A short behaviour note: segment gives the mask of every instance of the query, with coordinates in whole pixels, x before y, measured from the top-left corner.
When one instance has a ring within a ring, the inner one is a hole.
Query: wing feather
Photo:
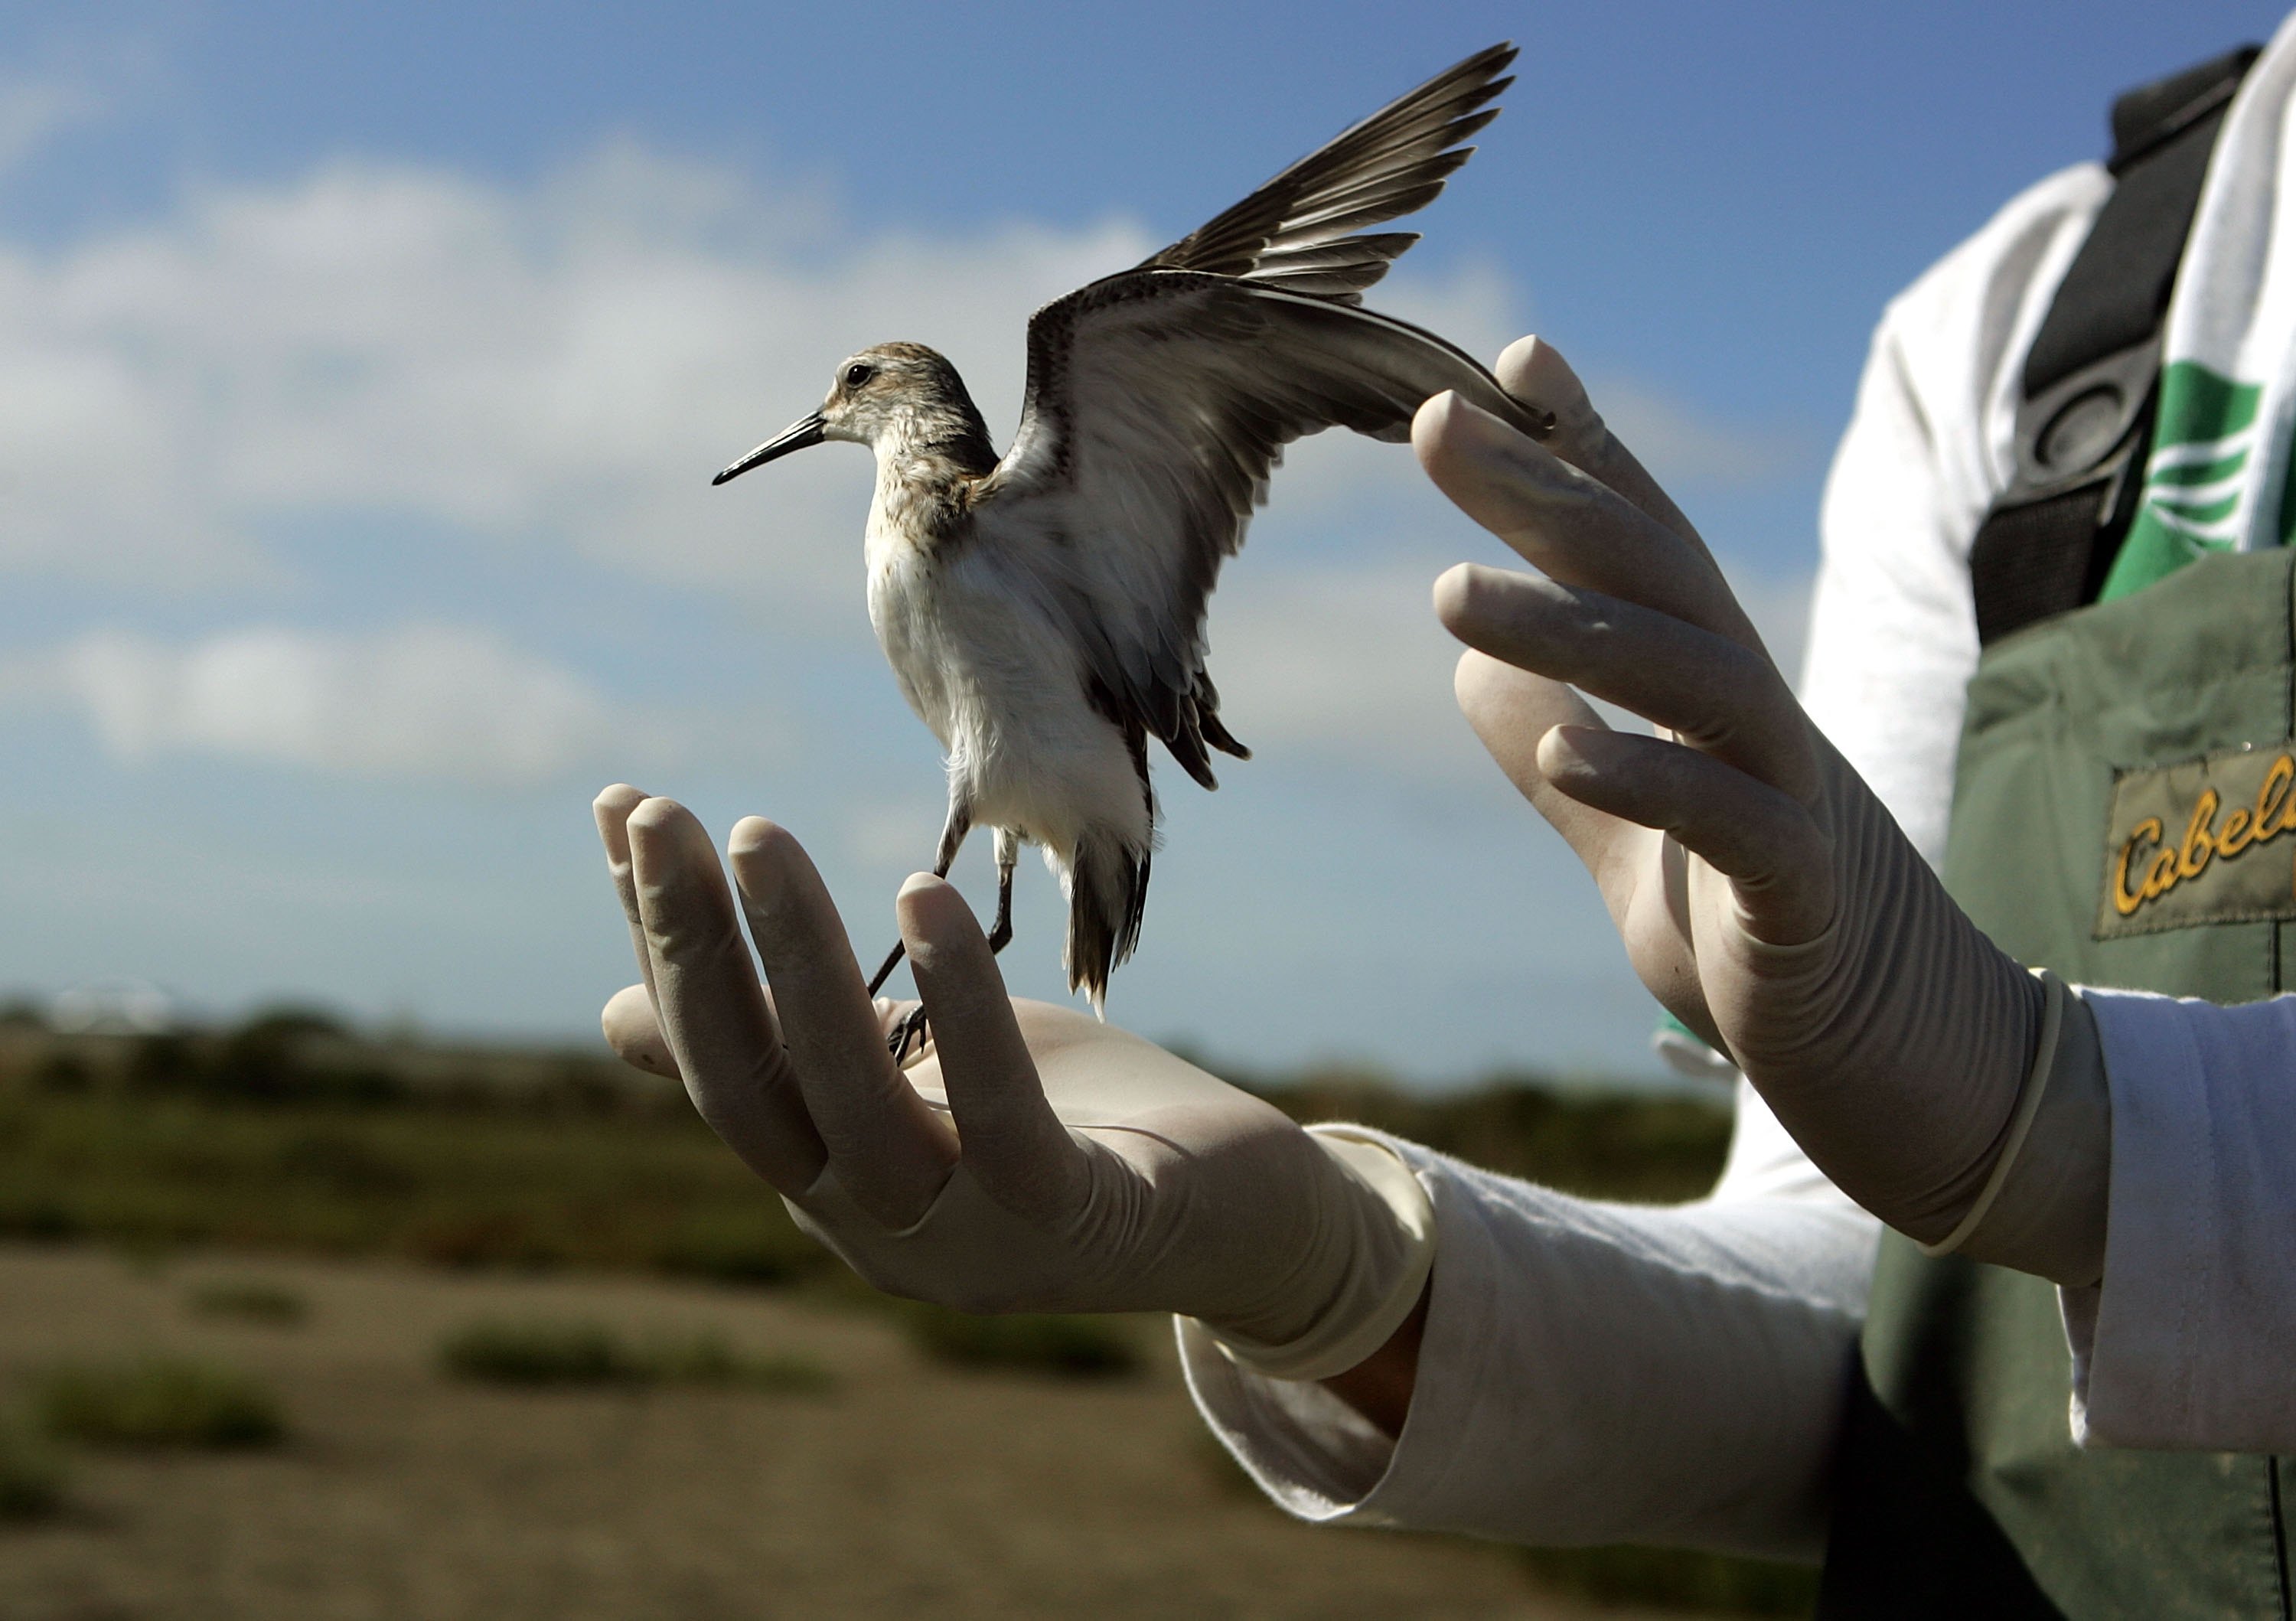
[[[1390,441],[1405,439],[1418,405],[1447,388],[1536,434],[1546,426],[1470,356],[1432,334],[1391,317],[1260,282],[1187,272],[1137,269],[1093,283],[1039,310],[1029,324],[1027,406],[1013,446],[974,497],[974,543],[1026,553],[1010,577],[1032,582],[1083,651],[1086,685],[1116,724],[1153,733],[1198,782],[1215,787],[1207,749],[1247,756],[1218,717],[1218,694],[1204,671],[1204,610],[1222,562],[1237,551],[1284,444],[1335,425]]]
[[[1413,212],[1431,201],[1473,149],[1462,144],[1498,114],[1488,103],[1513,81],[1501,76],[1518,53],[1504,43],[1469,57],[1334,138],[1181,241],[1165,249],[1137,268],[1193,271],[1267,282],[1353,303],[1384,274],[1391,260],[1418,239],[1410,233],[1348,238],[1348,233]],[[1342,240],[1361,244],[1359,255],[1344,263],[1303,261],[1300,256]]]

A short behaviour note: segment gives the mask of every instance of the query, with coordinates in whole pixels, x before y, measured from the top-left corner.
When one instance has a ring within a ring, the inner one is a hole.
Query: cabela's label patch
[[[2103,895],[2094,934],[2101,939],[2224,921],[2296,917],[2296,741],[2264,747],[2249,747],[2176,765],[2126,770],[2117,774],[2111,802]]]

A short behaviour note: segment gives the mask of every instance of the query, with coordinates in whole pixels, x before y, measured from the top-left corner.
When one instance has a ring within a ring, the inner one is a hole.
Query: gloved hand
[[[1324,1378],[1350,1370],[1384,1345],[1417,1304],[1432,1259],[1431,1207],[1405,1161],[1368,1134],[1326,1127],[1311,1135],[1269,1105],[1138,1038],[1067,1009],[1010,1001],[977,921],[954,887],[920,874],[901,888],[896,913],[931,1022],[931,1046],[905,1071],[894,1066],[884,1040],[895,1004],[873,1004],[825,887],[793,837],[752,817],[733,830],[730,860],[772,997],[759,987],[714,849],[696,820],[674,803],[617,786],[598,798],[597,818],[646,981],[609,1004],[609,1038],[641,1066],[680,1075],[702,1117],[782,1196],[800,1224],[881,1289],[976,1312],[1167,1310],[1201,1319],[1241,1363],[1282,1378]]]
[[[2048,992],[1971,924],[1864,782],[1806,717],[1693,528],[1603,424],[1570,370],[1550,348],[1527,339],[1501,358],[1502,383],[1558,416],[1545,447],[1453,396],[1437,397],[1419,412],[1413,439],[1425,471],[1455,503],[1545,577],[1462,564],[1437,582],[1438,615],[1469,647],[1456,680],[1461,706],[1504,771],[1573,847],[1598,883],[1639,977],[1665,1007],[1732,1057],[1814,1161],[1860,1204],[1921,1241],[1944,1240],[1975,1209],[2014,1137],[2018,1101],[2038,1056],[2046,1073],[2058,1051],[2040,1052]],[[2062,1254],[2069,1228],[2103,1239],[2103,1149],[2090,1141],[2071,1173],[2055,1155],[2046,1189],[2025,1186],[2012,1225],[2076,1272],[2090,1263]],[[1659,737],[1615,732],[1603,724],[1573,685],[1657,723]],[[2101,1068],[2080,1077],[2089,1103],[2103,1096]]]

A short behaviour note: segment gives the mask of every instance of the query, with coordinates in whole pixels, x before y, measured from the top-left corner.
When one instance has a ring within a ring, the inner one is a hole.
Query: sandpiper
[[[716,474],[718,484],[794,451],[832,439],[870,446],[878,472],[865,533],[869,616],[906,698],[947,749],[949,798],[933,870],[943,877],[976,823],[993,828],[998,889],[992,946],[1010,940],[1013,870],[1021,843],[1038,844],[1070,901],[1066,974],[1103,1011],[1108,975],[1136,946],[1160,816],[1145,745],[1152,735],[1204,789],[1216,788],[1209,751],[1250,757],[1223,724],[1204,659],[1205,607],[1223,561],[1237,551],[1283,444],[1337,424],[1382,440],[1404,441],[1418,405],[1447,389],[1541,438],[1554,419],[1511,398],[1480,364],[1430,332],[1360,307],[1361,295],[1418,236],[1364,230],[1424,207],[1474,150],[1462,143],[1493,119],[1515,49],[1503,43],[1472,56],[1338,136],[1177,243],[1040,308],[1029,322],[1026,402],[1012,447],[1000,458],[959,374],[941,355],[917,343],[882,343],[842,361],[823,405]],[[873,995],[901,959],[898,944],[869,985]],[[913,1021],[892,1037],[898,1056],[918,1027]]]

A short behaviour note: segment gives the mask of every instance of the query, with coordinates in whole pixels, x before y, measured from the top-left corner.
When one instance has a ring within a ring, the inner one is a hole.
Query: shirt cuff
[[[2284,1453],[2296,1451],[2296,1383],[2286,1375],[2286,1347],[2296,1339],[2296,1273],[2287,1263],[2296,1195],[2296,996],[2232,1007],[2135,993],[2083,990],[2095,1016],[2112,1100],[2112,1162],[2103,1275],[2097,1287],[2061,1290],[2061,1306],[2073,1365],[2070,1416],[2073,1438],[2082,1445]]]
[[[1448,1466],[1425,1437],[1459,1435],[1464,1416],[1447,1411],[1482,1384],[1475,1365],[1488,1342],[1491,1288],[1477,1285],[1493,1271],[1488,1232],[1462,1209],[1447,1178],[1430,1170],[1434,1157],[1418,1146],[1354,1127],[1360,1140],[1375,1140],[1411,1167],[1434,1212],[1433,1260],[1421,1364],[1456,1371],[1458,1376],[1418,1384],[1401,1434],[1391,1440],[1319,1383],[1269,1378],[1238,1365],[1201,1324],[1189,1318],[1176,1319],[1181,1361],[1191,1393],[1216,1435],[1260,1487],[1290,1512],[1308,1520],[1391,1527],[1424,1522],[1415,1505],[1427,1495],[1425,1477]]]
[[[1392,1444],[1320,1386],[1253,1375],[1184,1322],[1179,1334],[1184,1370],[1203,1418],[1259,1486],[1288,1511],[1312,1521],[1447,1531],[1550,1546],[1645,1541],[1790,1558],[1814,1555],[1824,1539],[1824,1488],[1873,1254],[1875,1223],[1830,1198],[1717,1199],[1673,1208],[1602,1204],[1472,1169],[1424,1148],[1388,1139],[1431,1199],[1438,1236],[1417,1379],[1403,1429]]]

